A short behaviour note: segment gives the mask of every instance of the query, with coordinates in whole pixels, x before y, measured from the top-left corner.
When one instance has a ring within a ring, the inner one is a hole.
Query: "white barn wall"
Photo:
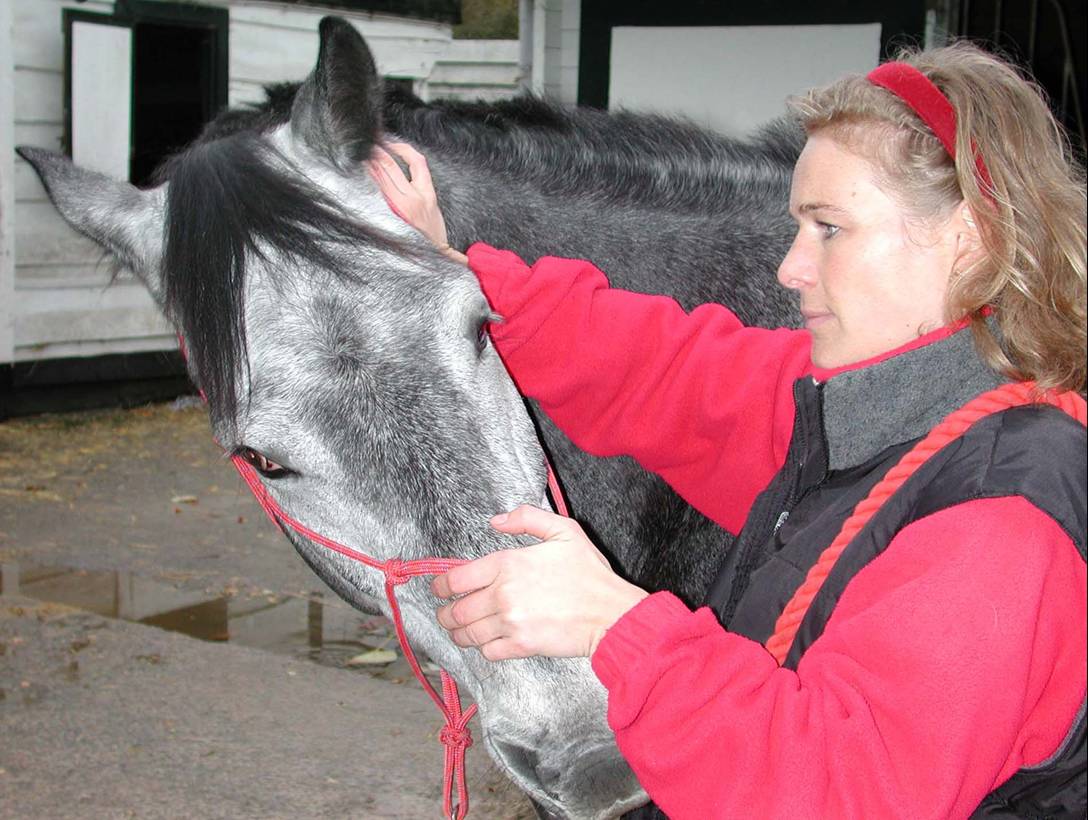
[[[115,285],[107,289],[112,271],[98,246],[74,232],[57,214],[33,170],[22,159],[16,159],[14,173],[14,275],[12,299],[12,353],[1,361],[20,361],[67,356],[166,349],[173,344],[173,335],[142,287],[131,275],[122,274]],[[112,15],[114,3],[95,0],[80,3],[57,0],[13,0],[12,54],[14,62],[14,100],[13,123],[15,143],[60,150],[63,133],[64,38],[62,28],[62,8]]]
[[[366,38],[382,75],[410,79],[415,83],[422,83],[431,73],[437,60],[446,52],[452,39],[449,24],[399,18],[375,14],[352,13],[342,9],[324,9],[317,7],[293,8],[275,4],[256,2],[224,3],[230,7],[230,77],[229,102],[231,106],[263,99],[262,86],[270,82],[303,79],[312,68],[318,47],[318,22],[326,14],[335,14],[351,21]]]
[[[143,287],[124,270],[108,288],[114,272],[98,246],[77,234],[56,213],[31,167],[6,148],[0,164],[0,325],[0,363],[64,357],[173,349],[175,338]],[[261,100],[263,83],[301,79],[311,70],[318,48],[317,23],[329,13],[347,18],[365,35],[383,75],[409,79],[423,97],[495,98],[515,93],[517,56],[508,59],[509,44],[455,43],[446,24],[316,7],[296,8],[255,0],[206,0],[203,5],[229,8],[229,105]],[[64,46],[62,8],[112,15],[115,5],[105,0],[0,0],[4,14],[11,14],[11,49],[0,43],[0,92],[9,103],[0,101],[0,150],[10,143],[60,150],[63,136]],[[436,86],[429,90],[426,80],[436,74]]]

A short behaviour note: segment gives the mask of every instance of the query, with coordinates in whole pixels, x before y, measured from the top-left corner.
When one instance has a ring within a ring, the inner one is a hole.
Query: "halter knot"
[[[386,580],[387,584],[394,587],[404,584],[414,576],[409,572],[407,562],[396,557],[385,562],[383,569],[386,576]]]
[[[452,749],[456,749],[465,750],[473,745],[473,741],[471,731],[466,727],[447,726],[442,727],[439,735],[439,739],[442,744]]]

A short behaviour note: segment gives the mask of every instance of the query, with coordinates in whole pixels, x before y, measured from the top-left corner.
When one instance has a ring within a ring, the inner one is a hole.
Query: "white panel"
[[[128,179],[131,132],[131,49],[131,30],[122,26],[100,25],[77,21],[72,24],[72,159],[77,165],[104,173],[118,179]]]
[[[729,134],[743,135],[785,112],[785,97],[853,72],[867,72],[879,63],[880,23],[858,25],[642,28],[617,26],[612,32],[609,107],[685,115],[699,123]]]

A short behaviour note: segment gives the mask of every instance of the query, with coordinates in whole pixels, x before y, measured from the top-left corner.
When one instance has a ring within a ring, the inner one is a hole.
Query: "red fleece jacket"
[[[1021,497],[974,500],[921,519],[899,532],[885,552],[852,579],[821,637],[805,653],[796,672],[778,667],[761,645],[723,629],[708,608],[692,612],[668,592],[652,594],[618,621],[600,643],[591,664],[609,693],[608,719],[623,753],[651,797],[671,818],[750,817],[967,817],[984,796],[1022,767],[1039,763],[1057,750],[1085,696],[1088,656],[1086,567],[1068,536],[1054,521]],[[603,274],[589,263],[545,257],[530,268],[514,255],[476,244],[467,255],[494,310],[506,318],[491,334],[515,381],[585,450],[600,455],[628,454],[667,480],[689,502],[728,530],[738,532],[753,501],[784,462],[793,420],[792,382],[812,371],[807,332],[746,328],[722,306],[706,305],[686,314],[673,300],[610,289]]]

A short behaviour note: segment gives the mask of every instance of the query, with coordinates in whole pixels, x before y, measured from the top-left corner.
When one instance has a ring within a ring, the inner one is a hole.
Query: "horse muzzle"
[[[647,802],[648,798],[614,743],[565,752],[536,750],[495,738],[489,738],[489,745],[512,779],[532,799],[540,813],[549,820],[611,820]]]

